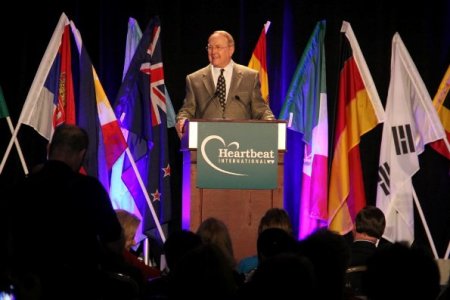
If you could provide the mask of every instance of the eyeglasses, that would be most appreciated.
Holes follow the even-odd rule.
[[[230,47],[228,46],[216,46],[218,45],[214,46],[208,45],[204,48],[208,51],[210,51],[214,50],[219,51],[223,49]]]

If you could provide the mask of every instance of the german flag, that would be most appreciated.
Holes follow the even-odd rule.
[[[261,85],[261,93],[263,98],[267,103],[269,100],[269,89],[267,68],[266,55],[266,34],[268,29],[270,25],[270,21],[267,21],[262,30],[259,38],[256,45],[251,58],[249,62],[248,67],[255,70],[259,72],[259,77]]]
[[[348,233],[353,227],[353,220],[360,209],[366,205],[366,199],[360,157],[359,145],[361,136],[371,130],[378,124],[384,121],[384,111],[373,81],[350,24],[344,21],[341,31],[341,65],[339,77],[335,130],[333,143],[334,149],[330,177],[328,212],[329,229],[344,234]]]

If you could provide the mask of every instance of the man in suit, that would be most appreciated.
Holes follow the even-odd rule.
[[[208,54],[209,65],[191,74],[187,75],[186,80],[186,94],[183,106],[178,112],[176,129],[181,138],[185,121],[192,118],[203,119],[247,119],[274,120],[275,118],[271,110],[262,97],[260,89],[260,84],[258,72],[247,67],[236,63],[231,59],[235,49],[233,37],[227,31],[215,31],[210,35],[206,49]],[[224,82],[220,79],[222,73]]]
[[[364,292],[362,288],[362,282],[363,274],[366,270],[366,265],[369,258],[374,255],[375,252],[384,232],[386,223],[384,214],[378,207],[368,205],[361,209],[355,218],[355,224],[353,232],[354,241],[351,245],[351,257],[349,267],[346,272],[346,285],[348,292],[355,296],[364,296]]]

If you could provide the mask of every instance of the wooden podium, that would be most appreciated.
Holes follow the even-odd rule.
[[[235,258],[239,261],[242,258],[256,254],[257,231],[260,220],[267,210],[274,207],[283,208],[283,186],[284,156],[286,141],[286,123],[282,121],[258,121],[254,120],[236,121],[221,121],[193,120],[188,123],[182,139],[183,163],[182,204],[182,223],[183,229],[187,229],[195,232],[202,221],[210,217],[214,217],[223,221],[227,226],[231,236]],[[274,147],[278,161],[274,169],[276,173],[275,186],[267,189],[261,188],[256,189],[210,188],[198,187],[197,177],[199,169],[197,156],[199,153],[198,149],[199,128],[198,123],[207,122],[207,126],[218,123],[227,130],[227,124],[243,123],[244,128],[247,123],[255,124],[263,134],[267,124],[275,124],[277,129],[276,145]],[[254,137],[247,137],[251,140]]]

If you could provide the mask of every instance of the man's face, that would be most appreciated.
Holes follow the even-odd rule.
[[[222,35],[218,34],[214,34],[209,37],[208,43],[208,58],[211,64],[215,67],[219,68],[223,68],[228,65],[234,52],[234,46],[229,46],[227,38]]]

